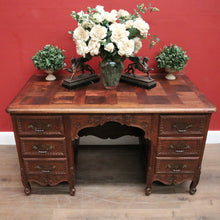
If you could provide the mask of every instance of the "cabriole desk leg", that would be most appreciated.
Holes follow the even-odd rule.
[[[30,195],[31,193],[31,188],[29,183],[25,186],[24,191],[24,192],[26,195]]]
[[[200,171],[199,174],[195,175],[195,176],[192,181],[190,185],[189,193],[192,195],[194,195],[195,194],[197,190],[196,187],[198,184],[200,177]]]
[[[76,191],[74,187],[70,185],[70,194],[71,196],[75,196],[75,193]]]
[[[149,196],[151,194],[152,190],[152,177],[149,175],[147,175],[147,177],[146,184],[147,182],[145,190],[145,195]]]
[[[145,189],[145,195],[149,196],[151,194],[152,190],[152,186],[147,186]]]
[[[69,176],[70,174],[69,179],[69,187],[70,195],[73,196],[74,196],[76,191],[74,186],[75,184],[75,178],[74,167],[72,167],[74,166],[70,167],[70,172]]]
[[[22,183],[24,187],[24,192],[26,195],[30,195],[31,193],[31,187],[28,181],[27,180],[26,176],[25,176],[23,168],[19,169],[21,170],[21,177]]]
[[[74,185],[75,187],[75,175],[74,152],[74,148],[76,144],[75,139],[72,143],[72,135],[75,136],[74,137],[78,135],[76,134],[72,134],[72,125],[72,121],[69,115],[65,115],[64,117],[63,115],[64,128],[66,141],[66,145],[65,146],[67,150],[68,164],[68,175],[69,191],[71,196],[74,196],[76,191]]]

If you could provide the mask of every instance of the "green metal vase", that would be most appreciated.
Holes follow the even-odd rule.
[[[123,63],[120,61],[116,61],[109,59],[105,59],[101,61],[99,65],[100,73],[104,86],[107,89],[114,89],[118,86],[123,69]]]

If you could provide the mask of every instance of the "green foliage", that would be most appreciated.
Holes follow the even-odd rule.
[[[64,50],[60,50],[57,46],[47,45],[43,48],[43,49],[39,51],[31,58],[36,68],[40,70],[41,69],[45,70],[52,69],[55,71],[56,71],[63,68],[66,64],[64,62],[66,56],[63,54]]]
[[[167,67],[168,68],[175,71],[179,71],[183,70],[189,58],[186,54],[186,51],[183,51],[182,48],[176,45],[172,45],[172,44],[169,46],[164,46],[164,49],[160,52],[158,56],[156,56],[157,66],[159,68],[163,68]]]
[[[158,35],[149,35],[150,37],[150,41],[149,39],[150,43],[149,48],[151,49],[153,47],[161,40],[156,36]]]
[[[160,10],[158,8],[154,7],[151,6],[151,2],[149,2],[149,7],[147,7],[149,8],[145,7],[144,3],[137,5],[137,9],[133,10],[135,11],[135,15],[138,17],[141,17],[140,12],[143,14],[148,10],[151,12],[154,11],[158,12]]]
[[[143,39],[145,38],[141,36],[143,35],[141,35],[139,30],[135,28],[131,27],[133,28],[130,28],[128,29],[129,33],[129,37],[127,38],[132,39],[135,37],[138,37],[142,39]]]

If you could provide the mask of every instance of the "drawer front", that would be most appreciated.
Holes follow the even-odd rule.
[[[203,138],[201,137],[187,138],[189,137],[181,138],[172,138],[160,137],[159,140],[158,144],[157,155],[162,156],[179,156],[183,155],[188,156],[199,156],[201,151],[201,146]]]
[[[62,116],[31,116],[27,115],[29,116],[17,116],[17,120],[18,132],[20,135],[32,135],[36,136],[49,135],[63,135],[64,133],[63,123]]]
[[[20,138],[21,144],[22,155],[25,157],[54,157],[52,156],[59,157],[65,157],[66,155],[65,143],[65,139],[64,137],[62,138]]]
[[[161,158],[156,158],[156,173],[194,173],[198,165],[198,157],[192,158],[181,158],[177,159],[173,158],[163,158],[159,157]]]
[[[181,136],[186,135],[204,135],[208,118],[206,115],[161,115],[160,118],[160,122],[159,135],[162,136],[168,136],[177,135]]]
[[[26,159],[25,157],[24,162],[27,175],[28,174],[67,174],[67,161],[68,160],[59,158],[57,159]]]

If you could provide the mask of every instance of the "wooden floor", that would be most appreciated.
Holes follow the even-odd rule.
[[[154,183],[152,194],[148,197],[144,195],[144,190],[145,184],[143,167],[140,161],[138,151],[134,149],[125,150],[121,148],[83,148],[79,150],[79,158],[77,172],[76,197],[71,197],[68,193],[68,183],[63,183],[53,187],[41,187],[36,184],[32,184],[32,194],[26,197],[23,192],[23,187],[20,180],[20,175],[18,161],[15,146],[0,146],[0,219],[32,219],[43,219],[48,220],[52,219],[95,220],[102,220],[127,219],[131,220],[154,219],[212,219],[220,219],[220,144],[211,144],[206,146],[200,182],[197,188],[197,193],[193,196],[188,194],[189,181],[177,186],[168,186],[158,183]]]

